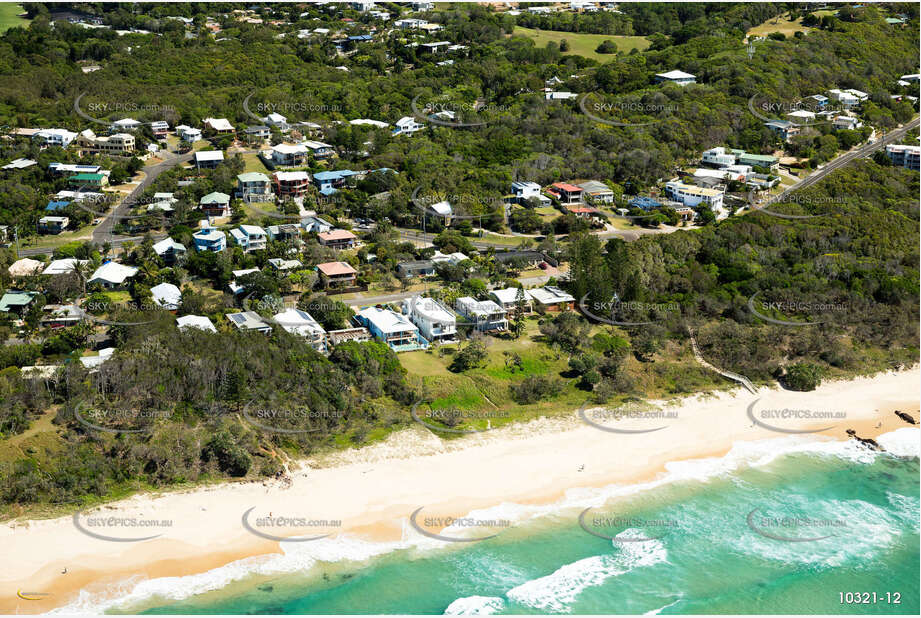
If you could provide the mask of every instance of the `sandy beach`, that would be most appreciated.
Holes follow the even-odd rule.
[[[796,431],[824,429],[803,435],[810,440],[846,440],[848,428],[867,439],[908,426],[893,413],[899,409],[918,419],[920,370],[916,368],[848,381],[828,382],[809,394],[762,388],[756,396],[744,391],[695,396],[661,405],[666,413],[657,417],[608,419],[589,410],[587,418],[610,429],[641,431],[646,433],[616,433],[586,424],[576,412],[565,418],[545,419],[444,441],[421,425],[396,433],[380,444],[306,460],[288,484],[275,481],[222,484],[186,492],[136,496],[74,517],[35,521],[12,521],[0,525],[0,541],[7,559],[0,561],[0,613],[39,613],[70,603],[81,589],[103,592],[123,581],[201,573],[241,558],[281,551],[273,536],[351,535],[374,540],[400,540],[409,515],[421,507],[428,517],[460,517],[474,510],[504,503],[545,504],[560,500],[568,490],[639,482],[657,478],[669,462],[725,455],[738,442],[789,437]],[[294,526],[261,524],[266,517],[305,518]]]

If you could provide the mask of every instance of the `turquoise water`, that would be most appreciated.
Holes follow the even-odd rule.
[[[155,595],[107,608],[109,613],[144,610],[148,614],[245,613],[309,614],[366,613],[574,613],[578,614],[707,613],[919,613],[919,459],[864,453],[850,444],[825,444],[820,447],[794,449],[765,463],[758,452],[672,467],[670,480],[639,488],[616,488],[576,506],[577,498],[534,517],[534,508],[520,507],[520,523],[493,539],[472,543],[410,542],[366,559],[330,561],[336,547],[295,548],[272,568],[248,566],[254,574],[223,582],[217,573],[171,582]],[[839,592],[877,592],[876,604],[841,604]],[[583,522],[594,531],[621,539],[613,542],[587,533],[578,523],[578,514],[588,505],[596,505]],[[345,554],[374,553],[369,544],[357,544]],[[796,517],[801,522],[776,525],[769,518]],[[917,440],[917,430],[900,430],[902,439]],[[886,593],[900,593],[900,604],[886,603]],[[600,517],[631,519],[605,526]],[[500,509],[503,517],[515,512],[508,504]],[[750,526],[748,515],[759,508]],[[210,591],[187,596],[197,588]]]

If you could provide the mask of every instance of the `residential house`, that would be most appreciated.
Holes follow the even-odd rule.
[[[277,271],[282,272],[284,271],[295,270],[303,267],[303,265],[299,260],[293,259],[272,258],[266,261],[271,266]]]
[[[135,131],[139,129],[142,124],[141,122],[131,118],[123,118],[112,123],[109,130],[112,134],[128,131]]]
[[[424,124],[417,121],[413,116],[404,116],[395,123],[395,128],[392,133],[394,136],[401,135],[411,135],[425,128]]]
[[[544,262],[556,265],[556,261],[551,259],[542,252],[534,250],[510,250],[508,251],[501,251],[493,253],[493,260],[497,263],[505,265],[511,264],[531,268],[535,267]]]
[[[211,320],[205,316],[191,315],[188,315],[177,318],[176,322],[179,329],[182,330],[189,328],[194,328],[208,332],[217,333],[217,330]]]
[[[418,327],[402,315],[391,310],[374,307],[369,307],[358,311],[356,318],[358,323],[368,329],[372,336],[381,341],[397,352],[426,348],[428,344],[420,334]]]
[[[0,298],[0,313],[10,313],[22,317],[26,312],[39,293],[32,291],[18,291],[12,290],[5,293]]]
[[[272,190],[272,183],[268,176],[259,172],[246,172],[237,176],[238,183],[237,188],[236,195],[245,202],[249,203],[254,202],[270,202],[274,200],[274,194]]]
[[[5,170],[13,170],[26,169],[37,164],[37,161],[29,159],[23,158],[17,158],[2,166],[0,166],[0,169]]]
[[[235,129],[227,119],[223,118],[205,118],[203,122],[205,127],[210,129],[219,135],[235,134]]]
[[[273,321],[282,327],[285,331],[305,338],[310,346],[319,352],[324,353],[328,351],[326,330],[307,312],[294,308],[289,308],[273,316]]]
[[[176,241],[168,237],[152,245],[157,255],[163,259],[166,264],[173,264],[185,256],[187,249],[183,244]]]
[[[108,185],[108,177],[106,174],[98,173],[80,173],[68,178],[68,183],[71,187],[86,188],[101,188]]]
[[[58,176],[66,174],[78,174],[87,173],[91,174],[100,173],[102,170],[101,166],[97,165],[88,165],[53,162],[48,165],[48,171],[53,175]]]
[[[587,199],[590,203],[605,203],[609,204],[614,202],[614,193],[605,183],[593,180],[577,184],[583,191],[583,197]]]
[[[52,260],[42,272],[43,275],[53,276],[73,273],[76,269],[89,263],[89,260],[83,260],[71,258]]]
[[[273,112],[269,114],[262,120],[268,125],[273,126],[277,128],[282,131],[287,131],[289,127],[286,117],[278,113]]]
[[[239,330],[244,331],[255,331],[268,334],[272,331],[272,326],[261,318],[256,312],[250,311],[231,313],[226,315],[227,319]]]
[[[319,243],[323,245],[337,250],[350,249],[355,246],[357,239],[354,233],[347,230],[335,229],[326,232],[322,232],[317,235]]]
[[[546,311],[554,311],[573,310],[575,302],[574,297],[556,286],[544,286],[546,287],[529,290],[528,292],[536,307],[541,308]]]
[[[318,160],[323,160],[333,157],[336,153],[334,147],[328,144],[322,142],[311,140],[304,140],[302,143],[313,157]]]
[[[306,165],[307,161],[307,147],[302,144],[294,144],[282,143],[276,145],[271,148],[271,160],[274,165],[281,167],[293,167]]]
[[[247,126],[243,133],[249,138],[256,141],[263,141],[269,139],[271,136],[271,131],[270,127],[263,125],[258,125],[254,126]]]
[[[296,172],[275,172],[273,176],[275,183],[275,192],[277,196],[281,198],[288,197],[302,197],[307,194],[310,184],[310,175],[304,171],[298,171]]]
[[[475,329],[483,332],[504,331],[508,329],[507,311],[491,300],[479,301],[471,297],[459,297],[455,303],[455,309],[458,313],[466,318],[469,323],[473,325]]]
[[[318,264],[316,268],[320,274],[323,285],[325,289],[345,288],[355,286],[357,279],[357,272],[349,263],[338,261]]]
[[[112,261],[108,261],[102,265],[92,274],[87,283],[91,285],[97,283],[107,289],[118,289],[124,286],[125,282],[137,274],[138,268],[128,266]]]
[[[794,111],[787,114],[787,116],[793,118],[792,122],[799,123],[807,123],[811,121],[814,121],[816,117],[816,113],[814,112],[802,109],[798,109]]]
[[[260,272],[260,268],[251,268],[247,269],[240,269],[232,271],[233,280],[228,283],[228,289],[236,296],[243,292],[245,288],[237,282],[240,278],[250,274]]]
[[[682,86],[696,83],[696,76],[679,70],[673,70],[668,72],[655,74],[655,83],[674,83]]]
[[[316,216],[305,216],[300,221],[300,225],[306,232],[319,233],[327,232],[333,229],[333,224],[323,219]]]
[[[430,276],[435,274],[435,263],[430,260],[414,260],[400,262],[396,265],[398,274],[400,278],[408,278]]]
[[[220,217],[229,216],[230,212],[230,196],[220,192],[213,192],[201,198],[200,203],[201,210],[210,217]]]
[[[300,227],[297,224],[289,223],[269,226],[265,228],[269,239],[273,241],[290,241],[299,239],[301,231]]]
[[[361,175],[361,172],[349,170],[335,170],[333,171],[326,171],[318,172],[313,175],[313,179],[320,194],[327,196],[334,194],[341,188],[345,187],[347,182],[350,177]]]
[[[829,98],[825,96],[820,94],[817,94],[806,97],[806,101],[812,105],[816,109],[821,110],[827,106]]]
[[[31,136],[33,140],[47,147],[57,147],[66,148],[77,138],[78,134],[64,129],[43,129],[36,132]]]
[[[559,201],[564,206],[575,206],[583,204],[583,188],[567,183],[559,182],[551,185],[546,191],[548,193]]]
[[[327,332],[329,343],[334,346],[351,341],[360,342],[370,341],[372,338],[371,334],[365,327],[356,327],[329,331]]]
[[[517,181],[512,183],[511,187],[515,202],[523,205],[533,198],[537,199],[542,206],[550,206],[551,200],[542,194],[540,185],[538,183],[526,181]]]
[[[197,251],[201,251],[222,252],[226,247],[226,237],[225,233],[209,225],[204,221],[200,230],[193,234],[193,240]]]
[[[118,133],[107,136],[96,136],[91,130],[87,129],[79,134],[75,143],[81,154],[100,154],[114,156],[127,156],[135,151],[136,145],[135,137],[127,133]]]
[[[179,309],[182,299],[182,295],[180,290],[176,285],[169,283],[162,283],[150,289],[153,302],[158,306],[168,311],[175,311]]]
[[[447,263],[452,265],[456,265],[471,258],[461,252],[457,252],[449,254],[444,254],[437,250],[430,258],[431,261],[436,264]]]
[[[185,125],[177,125],[174,132],[179,136],[180,140],[191,144],[202,139],[202,134],[201,130]]]
[[[49,234],[58,234],[64,231],[69,225],[69,217],[53,216],[46,216],[39,219],[37,227],[38,233]]]
[[[753,167],[762,167],[771,170],[776,170],[779,165],[779,162],[777,158],[771,155],[761,155],[749,153],[739,150],[734,152],[737,154],[737,163],[740,165],[745,165]]]
[[[835,130],[855,130],[863,126],[862,122],[857,117],[845,115],[838,115],[833,119],[832,124]]]
[[[155,121],[151,123],[151,130],[155,138],[160,139],[166,139],[169,129],[169,124],[165,121]]]
[[[857,106],[860,102],[857,96],[848,91],[844,91],[837,89],[828,90],[829,96],[832,100],[839,102],[842,107],[849,108]]]
[[[403,300],[403,310],[409,317],[410,321],[418,327],[423,337],[430,342],[441,341],[453,341],[456,335],[456,316],[437,300],[419,296]]]
[[[199,169],[212,169],[224,162],[224,155],[222,151],[197,151],[194,155],[195,166]]]
[[[230,231],[231,236],[237,244],[243,248],[244,253],[248,253],[254,251],[266,249],[267,237],[266,232],[262,227],[251,225],[240,225],[239,227]]]
[[[489,295],[494,301],[510,315],[518,311],[519,304],[524,313],[532,312],[532,300],[530,294],[522,288],[512,287],[492,290]]]
[[[774,133],[780,136],[782,140],[786,142],[796,135],[800,134],[801,128],[792,122],[783,120],[771,120],[764,123],[764,126],[771,130]]]
[[[54,329],[70,327],[75,325],[82,321],[86,318],[86,314],[75,304],[61,305],[52,304],[43,307],[43,316],[40,322],[41,326]]]
[[[54,212],[63,211],[69,206],[71,202],[64,200],[49,200],[44,210],[51,213]]]
[[[703,203],[707,205],[717,214],[723,214],[723,192],[713,189],[709,189],[683,183],[679,181],[671,181],[666,184],[665,190],[668,197],[687,206],[693,207]]]
[[[912,170],[919,171],[919,160],[921,160],[921,146],[905,145],[894,144],[896,145],[886,145],[885,152],[894,166],[907,168]]]

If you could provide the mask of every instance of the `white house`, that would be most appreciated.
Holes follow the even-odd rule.
[[[252,311],[237,312],[225,315],[237,329],[243,331],[251,330],[266,333],[271,332],[272,328],[270,324],[266,322],[256,313]]]
[[[43,275],[55,275],[68,274],[74,272],[78,266],[81,266],[89,263],[89,260],[81,260],[73,258],[63,259],[53,260],[42,272]]]
[[[124,118],[113,122],[110,128],[110,131],[115,133],[125,131],[136,131],[142,124],[141,122],[131,118]]]
[[[234,128],[226,118],[205,118],[203,122],[204,125],[219,134],[230,134],[235,132]]]
[[[715,147],[703,152],[702,158],[702,162],[722,168],[736,163],[736,155],[728,151],[723,147]]]
[[[832,123],[834,128],[837,130],[854,130],[863,126],[861,121],[857,117],[845,115],[839,115],[833,119]]]
[[[217,331],[210,319],[205,316],[189,315],[177,318],[177,327],[181,330],[189,328],[195,328],[209,332],[216,333]]]
[[[430,342],[454,340],[456,333],[456,316],[438,301],[430,298],[418,296],[404,300],[404,312],[409,315],[410,320],[418,327],[423,337]]]
[[[517,181],[512,183],[511,187],[516,203],[523,204],[532,198],[536,198],[543,206],[547,206],[551,204],[550,198],[542,194],[541,187],[538,183],[526,181]]]
[[[173,284],[167,283],[162,283],[150,289],[153,302],[158,306],[169,311],[177,311],[181,304],[181,292],[179,288]]]
[[[152,245],[156,254],[167,262],[175,261],[175,259],[185,254],[187,250],[185,246],[169,237],[168,237]]]
[[[263,250],[266,248],[267,236],[266,232],[262,227],[244,224],[230,231],[231,236],[238,245],[242,247],[245,253],[258,250]]]
[[[267,116],[262,120],[268,125],[273,126],[277,128],[282,131],[288,130],[289,126],[287,122],[287,118],[280,114],[273,112]]]
[[[471,297],[459,297],[455,303],[455,310],[471,322],[478,331],[503,331],[508,329],[507,311],[491,300],[479,301]]]
[[[679,181],[671,181],[666,184],[666,195],[671,199],[682,203],[686,206],[694,207],[702,203],[706,204],[716,213],[718,218],[727,214],[723,211],[723,192],[713,189],[704,188],[686,184]]]
[[[35,133],[32,137],[32,139],[41,143],[46,146],[55,146],[65,148],[71,144],[78,134],[64,129],[44,129]]]
[[[512,287],[492,290],[490,293],[491,298],[501,307],[510,313],[516,311],[520,302],[523,310],[527,313],[532,312],[532,300],[530,294],[522,288]]]
[[[307,158],[307,147],[302,144],[291,144],[281,143],[272,147],[271,152],[271,159],[274,164],[278,166],[296,166],[305,165]]]
[[[181,140],[189,143],[193,143],[202,139],[202,134],[201,130],[185,125],[179,125],[175,127],[175,132]]]
[[[425,124],[418,122],[414,117],[406,116],[399,119],[395,124],[395,128],[392,133],[394,136],[399,135],[411,135],[425,128]]]
[[[842,91],[838,89],[833,89],[828,91],[830,98],[838,102],[843,106],[849,108],[858,105],[859,99],[855,95],[848,91]]]
[[[124,285],[126,280],[136,275],[138,271],[137,268],[120,264],[116,262],[110,261],[102,265],[93,273],[88,281],[89,284],[98,283],[108,289],[115,289]]]
[[[324,328],[308,313],[299,309],[293,308],[289,308],[273,316],[273,320],[287,332],[306,338],[311,347],[322,353],[327,351],[326,332]]]
[[[224,155],[222,151],[199,151],[194,154],[195,166],[200,169],[205,168],[215,168],[224,161]]]
[[[363,326],[367,328],[373,336],[387,345],[395,351],[408,351],[427,347],[427,341],[421,337],[418,327],[401,314],[388,309],[384,309],[376,307],[368,307],[359,311],[356,316],[356,320]]]
[[[679,70],[674,70],[664,73],[656,74],[655,79],[656,83],[675,83],[680,85],[684,85],[696,83],[696,76]]]

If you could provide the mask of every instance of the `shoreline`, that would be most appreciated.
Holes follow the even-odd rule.
[[[118,598],[141,580],[199,574],[245,558],[282,553],[280,543],[247,532],[241,521],[247,509],[253,508],[251,522],[267,515],[300,516],[341,523],[323,528],[303,528],[294,535],[343,534],[373,542],[400,542],[404,536],[403,525],[420,506],[428,517],[457,517],[502,504],[553,505],[564,499],[570,490],[634,485],[662,478],[669,463],[726,456],[736,443],[790,437],[753,424],[746,410],[757,399],[758,409],[804,409],[846,413],[845,419],[771,419],[763,422],[800,431],[832,426],[825,431],[798,434],[809,440],[848,440],[845,429],[853,429],[864,439],[911,426],[894,415],[896,408],[917,418],[920,368],[910,370],[824,384],[808,393],[761,388],[756,396],[741,390],[689,396],[667,409],[677,412],[674,418],[619,420],[618,428],[648,431],[634,434],[609,433],[580,422],[575,413],[567,417],[536,420],[445,442],[420,426],[402,430],[379,444],[305,459],[287,487],[275,481],[222,484],[180,492],[138,495],[91,510],[89,517],[100,514],[170,521],[170,526],[150,531],[128,530],[127,536],[162,534],[162,538],[139,542],[107,542],[78,532],[71,516],[47,520],[13,521],[0,525],[0,542],[23,561],[0,564],[1,613],[41,613],[73,603],[81,590]],[[17,599],[16,591],[51,593],[40,600]],[[126,535],[124,528],[110,534]]]

